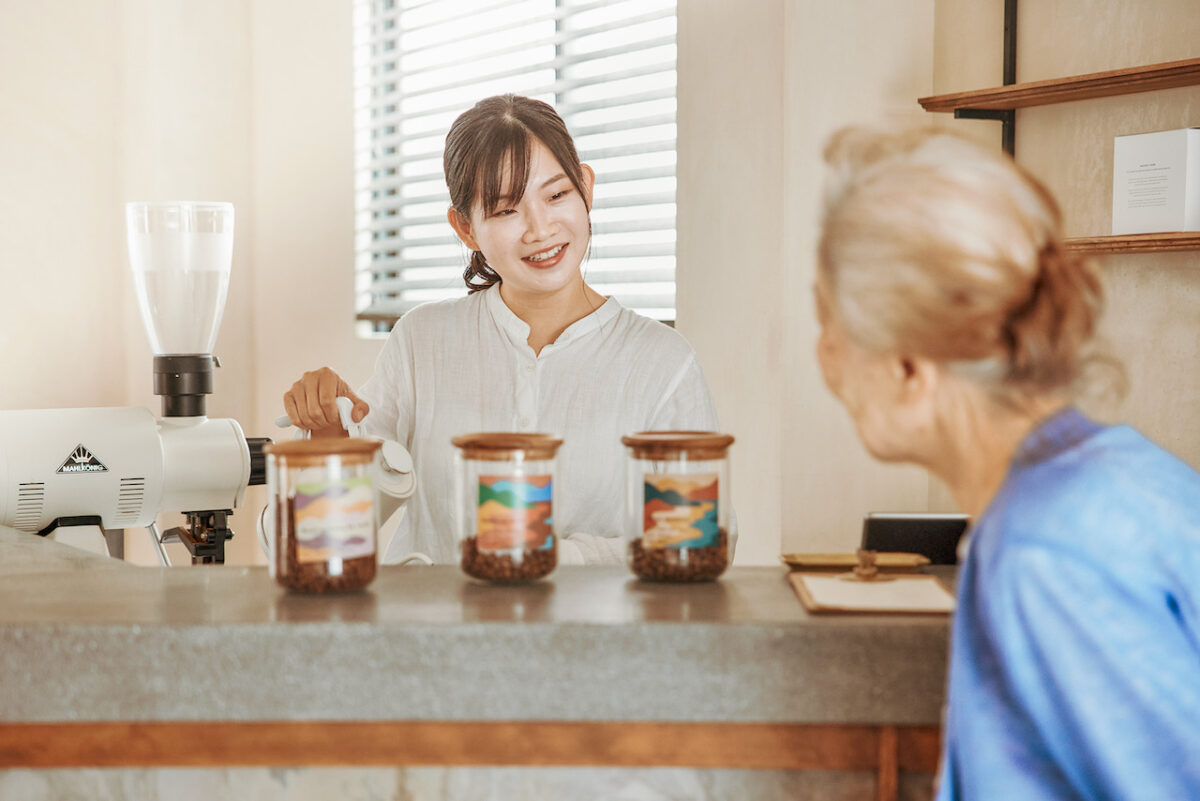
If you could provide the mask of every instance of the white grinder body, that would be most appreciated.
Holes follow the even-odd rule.
[[[58,521],[73,518],[97,517],[105,530],[151,526],[158,513],[237,508],[250,478],[251,462],[248,444],[236,420],[199,417],[158,419],[141,407],[103,407],[95,408],[0,411],[0,524],[28,532],[40,532]]]

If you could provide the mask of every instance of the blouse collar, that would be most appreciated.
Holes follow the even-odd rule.
[[[516,342],[522,344],[527,342],[531,328],[513,312],[502,299],[498,283],[484,290],[486,305],[494,321]],[[609,296],[602,305],[564,330],[553,344],[561,345],[600,329],[605,324],[614,319],[620,312],[621,306],[615,298]]]

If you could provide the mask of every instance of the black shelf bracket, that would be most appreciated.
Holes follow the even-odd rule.
[[[1017,0],[1004,0],[1003,55],[1003,85],[1008,86],[1016,83],[1017,17]],[[1015,156],[1015,109],[980,109],[963,108],[954,110],[954,118],[959,119],[976,119],[997,120],[1002,123],[1001,137],[1003,150],[1011,156]]]
[[[1016,84],[1017,30],[1017,0],[1004,0],[1003,56],[1003,85]],[[1006,116],[1002,117],[1002,147],[1010,156],[1015,157],[1015,110],[1010,109],[1003,112]]]
[[[1011,156],[1015,155],[1015,109],[981,109],[962,108],[954,110],[954,119],[981,119],[1002,121],[1002,146],[1005,152]]]

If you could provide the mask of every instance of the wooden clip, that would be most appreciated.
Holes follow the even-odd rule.
[[[850,573],[840,574],[838,578],[845,581],[868,582],[880,582],[893,581],[894,577],[880,572],[876,563],[877,555],[876,551],[859,548],[856,552],[858,563]]]

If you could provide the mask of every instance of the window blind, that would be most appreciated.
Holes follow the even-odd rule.
[[[355,0],[356,286],[359,318],[386,332],[398,317],[420,303],[466,294],[461,275],[470,255],[445,220],[450,202],[440,163],[445,135],[454,119],[484,97],[505,93],[525,95],[554,104],[573,135],[581,159],[596,171],[590,254],[583,264],[585,278],[600,294],[616,296],[624,305],[661,320],[674,320],[675,288],[676,2],[667,0]]]

